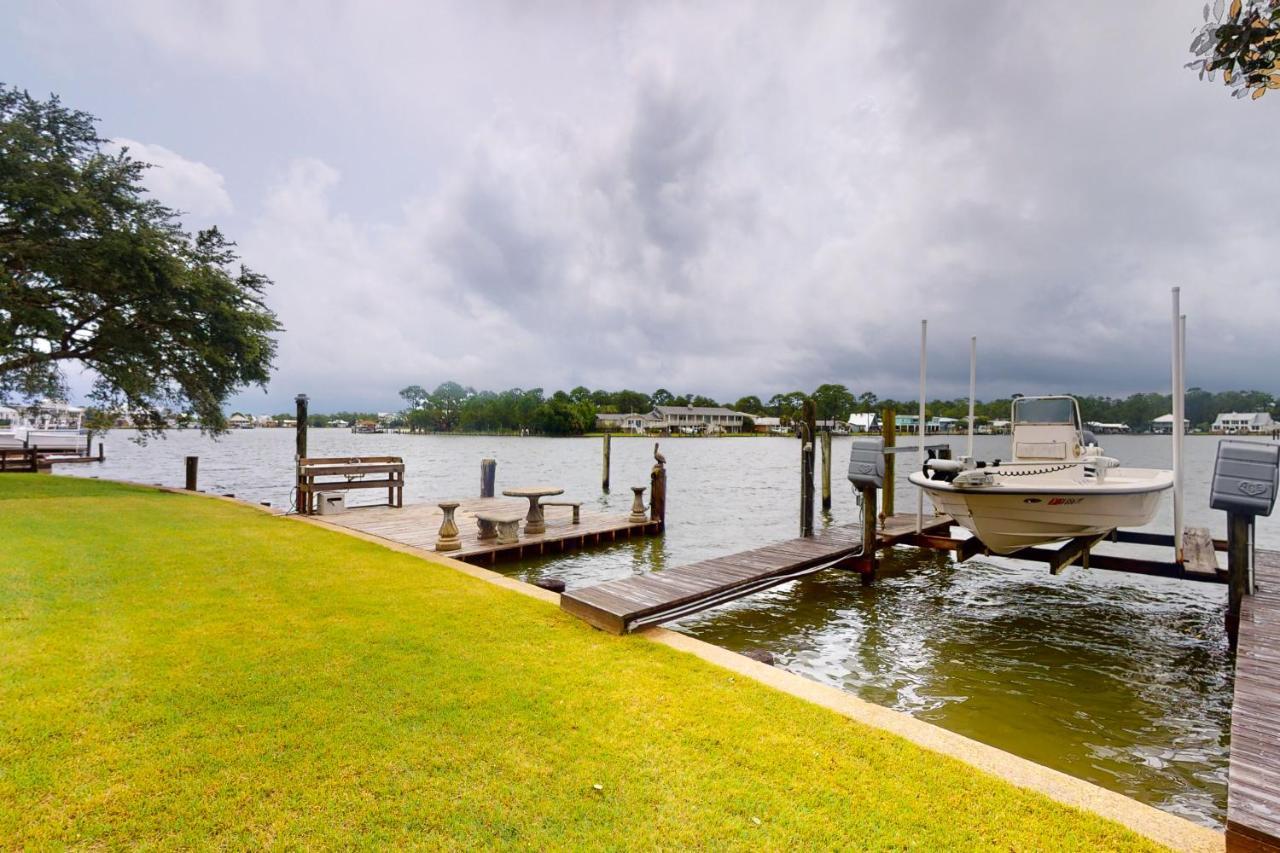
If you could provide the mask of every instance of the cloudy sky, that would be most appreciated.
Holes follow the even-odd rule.
[[[1069,390],[1118,394],[1169,387],[1169,286],[1182,285],[1188,322],[1188,384],[1280,392],[1280,302],[1275,247],[1280,101],[1238,101],[1183,68],[1201,0],[1050,4],[1010,2],[562,3],[223,2],[10,0],[0,35],[0,79],[99,115],[102,132],[151,162],[150,187],[195,227],[215,222],[239,243],[248,263],[276,281],[268,300],[284,322],[275,381],[234,401],[253,411],[281,410],[301,390],[321,409],[394,407],[399,387],[453,379],[482,388],[656,387],[729,399],[841,382],[858,392],[911,396],[916,383],[919,319],[930,319],[930,391],[951,397],[966,393],[968,336],[979,335],[980,396]]]

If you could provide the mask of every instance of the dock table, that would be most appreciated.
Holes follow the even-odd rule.
[[[540,498],[563,494],[564,488],[542,486],[507,489],[503,490],[503,495],[510,497],[523,497],[529,499],[530,507],[526,517],[525,534],[541,534],[546,530],[544,513],[540,503]]]

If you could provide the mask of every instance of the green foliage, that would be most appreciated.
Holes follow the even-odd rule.
[[[595,631],[557,607],[363,540],[209,498],[162,493],[80,478],[9,474],[0,476],[0,648],[4,667],[0,687],[0,835],[7,849],[291,848],[825,850],[1157,850],[1157,845],[1091,813],[1058,804],[974,768],[654,642]]]
[[[91,397],[100,408],[129,413],[144,435],[164,430],[164,410],[190,410],[199,417],[203,430],[216,433],[226,429],[222,408],[227,399],[246,385],[267,383],[276,348],[272,335],[281,327],[262,299],[270,279],[243,266],[233,244],[215,228],[189,235],[181,229],[177,213],[147,196],[141,180],[147,165],[130,157],[127,151],[105,153],[92,116],[63,107],[56,97],[42,102],[17,89],[0,86],[0,396],[61,395],[63,363],[79,363],[92,369],[96,378]]]
[[[1280,0],[1234,0],[1224,8],[1224,0],[1214,0],[1212,17],[1208,2],[1204,7],[1204,23],[1190,46],[1191,52],[1198,57],[1186,66],[1199,72],[1200,78],[1214,80],[1218,71],[1222,72],[1224,84],[1233,89],[1233,97],[1242,98],[1248,95],[1255,99],[1261,98],[1268,90],[1280,88]]]
[[[811,396],[815,403],[817,419],[822,420],[834,419],[844,421],[855,409],[857,401],[853,394],[843,385],[835,384],[823,384],[816,389]]]

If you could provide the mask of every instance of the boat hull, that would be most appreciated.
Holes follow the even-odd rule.
[[[1141,527],[1152,520],[1158,508],[1161,494],[1172,486],[1172,474],[1166,471],[1134,469],[1127,478],[1118,469],[1105,485],[1007,487],[1003,485],[985,487],[959,488],[949,483],[931,480],[919,473],[910,475],[911,482],[925,490],[937,510],[952,516],[956,522],[977,536],[989,550],[998,554],[1010,554],[1022,548],[1084,536],[1103,534],[1118,528]]]

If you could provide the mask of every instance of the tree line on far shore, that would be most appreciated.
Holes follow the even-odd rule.
[[[752,417],[778,417],[786,423],[798,415],[806,399],[813,398],[819,420],[846,420],[851,413],[880,411],[891,408],[901,414],[915,414],[918,401],[881,398],[871,392],[856,394],[841,384],[825,383],[810,393],[796,391],[774,394],[766,400],[754,395],[723,402],[704,395],[675,394],[663,388],[652,392],[591,390],[581,386],[547,396],[541,388],[508,390],[498,392],[478,390],[450,381],[429,390],[414,384],[398,392],[406,404],[393,425],[421,432],[529,432],[550,435],[574,435],[595,430],[597,413],[648,413],[658,406],[725,407]],[[1137,432],[1148,428],[1152,421],[1172,411],[1170,394],[1140,393],[1121,398],[1095,395],[1077,395],[1083,420],[1126,425]],[[1257,390],[1213,392],[1191,387],[1186,394],[1186,416],[1193,429],[1206,429],[1221,412],[1270,412],[1280,420],[1280,403],[1274,395]],[[1010,417],[1010,397],[975,403],[976,421],[981,424]],[[964,419],[968,412],[968,398],[932,401],[927,404],[927,416]],[[312,426],[323,426],[336,417],[349,422],[377,417],[376,413],[338,412],[310,416]]]

